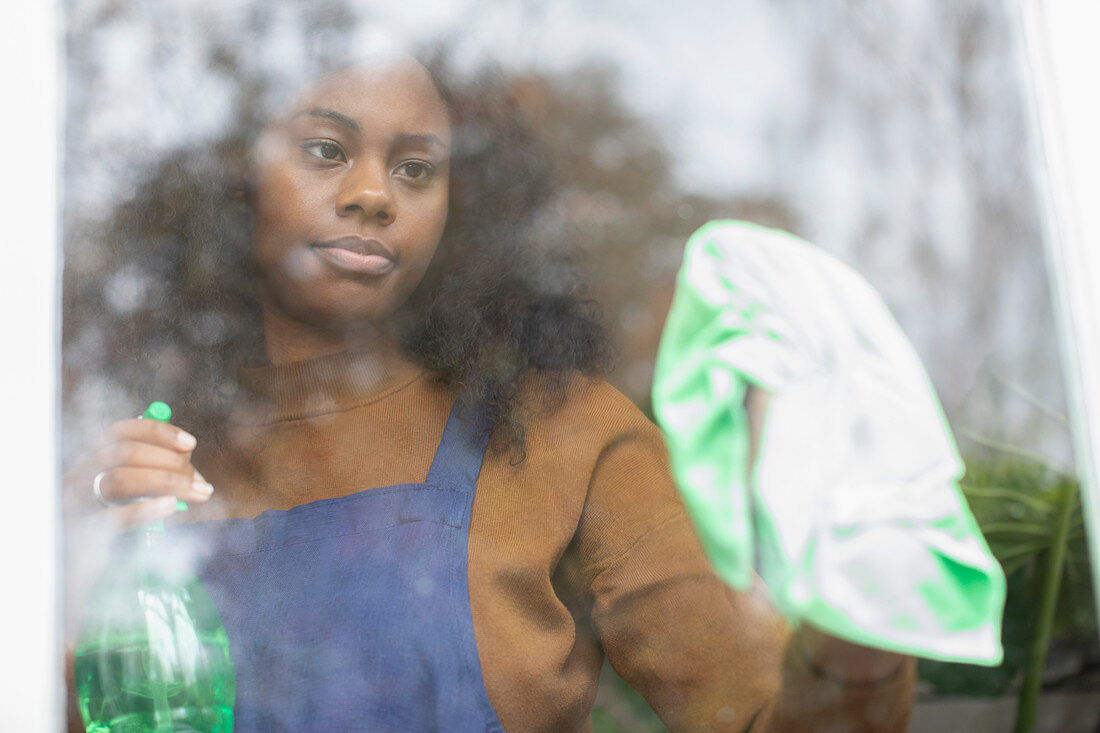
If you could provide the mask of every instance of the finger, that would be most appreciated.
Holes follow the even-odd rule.
[[[175,497],[189,501],[207,501],[214,488],[195,471],[185,473],[148,468],[118,467],[104,472],[100,482],[100,493],[107,502],[117,503],[152,497]]]
[[[119,440],[131,440],[148,443],[179,452],[191,452],[195,447],[197,442],[194,436],[178,427],[158,420],[134,418],[118,421],[111,425],[109,431],[110,435]]]
[[[96,454],[96,464],[99,471],[119,467],[136,467],[161,469],[186,473],[194,470],[190,465],[190,453],[182,453],[153,444],[134,440],[120,440],[100,448]]]
[[[94,488],[96,477],[99,473],[103,474],[100,480],[100,492],[105,502],[121,503],[141,498],[127,495],[121,496],[117,483],[111,484],[118,478],[111,475],[120,468],[109,469],[100,471],[92,461],[87,461],[91,470],[78,472],[69,472],[62,476],[62,509],[67,518],[84,517],[95,514],[103,514],[105,504],[96,498]],[[186,495],[200,502],[210,495],[209,484],[193,467],[188,466],[186,470],[178,472],[185,478],[180,485],[187,485],[189,476],[193,488],[198,487],[200,496]],[[120,491],[127,491],[124,486]]]

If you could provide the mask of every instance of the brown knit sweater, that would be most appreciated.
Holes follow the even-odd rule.
[[[479,477],[470,526],[468,583],[478,650],[489,698],[508,731],[589,731],[588,720],[604,655],[673,730],[742,730],[779,690],[787,629],[761,598],[728,590],[709,569],[672,484],[660,432],[628,400],[607,384],[577,377],[560,407],[531,414],[526,423],[526,458],[519,463],[513,453],[488,451]],[[190,518],[244,517],[386,485],[424,481],[454,399],[411,365],[380,375],[346,354],[256,371],[226,436],[196,451],[195,465],[216,487],[215,498]],[[768,730],[810,730],[808,719],[825,722],[815,711],[791,712],[814,691],[830,700],[843,695],[842,718],[853,724],[869,712],[883,719],[881,727],[853,726],[844,730],[902,730],[908,713],[911,669],[874,689],[825,688],[792,654],[785,674],[790,679],[781,701],[760,716],[756,730],[774,716]]]

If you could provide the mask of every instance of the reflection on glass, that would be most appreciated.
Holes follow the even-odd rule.
[[[1023,666],[1037,582],[1071,464],[1033,182],[1029,170],[1012,18],[994,3],[731,3],[599,8],[580,3],[467,3],[235,2],[217,9],[180,1],[149,10],[144,3],[80,0],[69,5],[65,200],[64,449],[72,462],[114,420],[154,397],[178,405],[179,423],[207,446],[255,441],[255,433],[227,429],[226,417],[248,402],[238,374],[263,358],[263,331],[251,245],[254,143],[268,119],[289,104],[302,84],[379,45],[399,46],[437,63],[472,109],[461,138],[469,154],[502,146],[500,120],[517,118],[528,172],[492,210],[499,221],[514,221],[531,199],[541,203],[520,225],[531,252],[548,263],[533,276],[547,291],[571,287],[576,261],[585,271],[609,325],[617,357],[609,381],[648,414],[654,359],[686,238],[706,220],[737,217],[793,231],[852,265],[880,292],[930,372],[969,469],[964,490],[1009,578],[1004,665],[992,671],[922,664],[923,678],[939,693],[1006,695]],[[1070,679],[1087,668],[1096,651],[1078,640],[1096,638],[1082,533],[1073,510],[1052,668]],[[596,701],[593,723],[605,730],[645,730],[651,715],[608,670]],[[917,708],[916,724],[936,725],[933,701]]]

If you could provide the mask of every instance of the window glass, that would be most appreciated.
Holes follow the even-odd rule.
[[[647,415],[658,344],[688,236],[712,218],[744,219],[795,233],[854,268],[879,292],[926,367],[969,471],[964,486],[994,552],[1010,572],[1005,665],[992,671],[922,663],[923,694],[1002,694],[1023,667],[1041,544],[1002,526],[1015,521],[1046,533],[1047,501],[1072,472],[1071,444],[1042,241],[1043,224],[1030,152],[1017,20],[996,2],[684,2],[679,4],[554,2],[189,1],[69,0],[65,34],[63,452],[70,465],[116,420],[135,415],[154,398],[177,407],[177,421],[200,438],[228,415],[239,396],[238,370],[263,356],[255,277],[248,238],[253,219],[248,182],[258,133],[304,84],[378,49],[407,51],[453,77],[469,99],[508,99],[496,113],[522,119],[530,178],[515,183],[541,204],[522,223],[531,247],[549,263],[537,278],[553,284],[579,269],[609,328],[616,357],[608,380]],[[1095,626],[1082,531],[1074,525],[1057,629],[1063,676],[1074,677],[1095,660]],[[645,730],[651,714],[608,668],[593,717],[602,730]],[[486,203],[486,210],[507,217],[506,201]]]

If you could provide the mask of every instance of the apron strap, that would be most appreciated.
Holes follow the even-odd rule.
[[[474,491],[491,432],[487,411],[479,407],[471,407],[458,400],[449,414],[442,438],[428,473],[427,482],[438,485],[446,485],[472,493]]]

